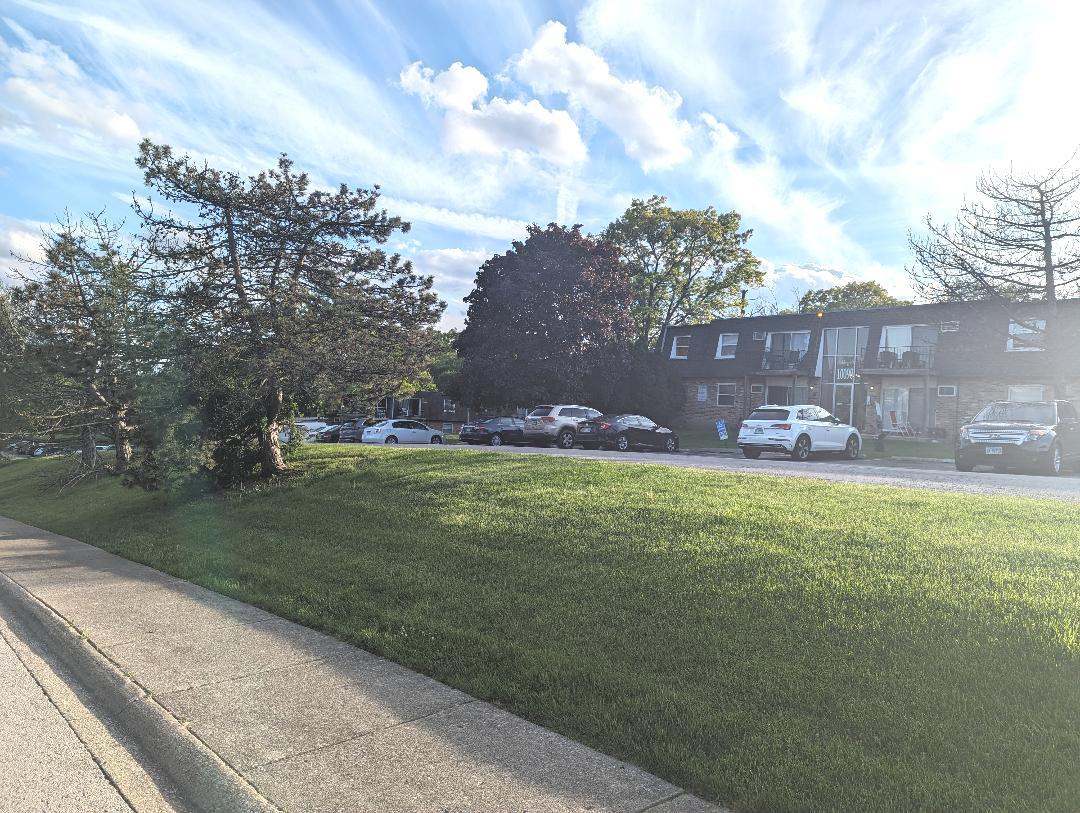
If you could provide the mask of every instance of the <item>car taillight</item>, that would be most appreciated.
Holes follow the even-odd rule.
[[[599,425],[601,429],[607,430],[612,428],[612,424],[604,422],[603,422],[599,424]]]
[[[555,417],[548,415],[550,416],[541,416],[540,420],[545,423],[551,423],[555,422]]]
[[[791,424],[789,423],[776,423],[769,426],[770,429],[791,430]]]

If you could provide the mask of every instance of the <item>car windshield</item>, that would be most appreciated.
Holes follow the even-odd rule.
[[[754,410],[749,417],[749,420],[784,420],[788,418],[789,414],[789,410],[776,408],[768,409],[759,409]]]
[[[535,407],[529,414],[530,417],[535,417],[544,416],[549,414],[553,407],[550,405],[540,405],[542,406]]]
[[[1001,402],[991,404],[983,408],[973,419],[977,422],[1011,422],[1045,424],[1053,424],[1055,421],[1054,404],[1043,402]]]

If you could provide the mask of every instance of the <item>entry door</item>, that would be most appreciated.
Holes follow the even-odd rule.
[[[834,395],[832,413],[841,421],[848,424],[853,424],[854,388],[854,384],[835,384],[833,390]]]

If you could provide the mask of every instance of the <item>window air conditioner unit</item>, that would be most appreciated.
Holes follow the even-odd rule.
[[[753,341],[764,341],[766,338],[766,333],[763,331],[753,331]]]
[[[939,385],[937,389],[937,395],[940,397],[955,397],[957,394],[957,387],[954,385]]]
[[[940,324],[940,333],[953,332],[959,332],[959,321],[948,321]]]

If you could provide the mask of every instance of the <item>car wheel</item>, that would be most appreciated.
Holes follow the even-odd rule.
[[[848,439],[844,451],[844,456],[850,460],[854,460],[858,458],[860,451],[860,445],[858,437],[853,434]]]
[[[745,458],[752,459],[758,459],[761,454],[760,450],[755,450],[743,448],[742,453]]]
[[[499,446],[503,445],[503,439],[500,434],[496,433],[491,436],[488,443],[492,446]]]
[[[391,435],[385,439],[384,443],[389,445],[392,444],[397,444],[398,440],[395,436]]]
[[[800,435],[793,448],[791,454],[791,459],[802,462],[809,459],[811,450],[811,443],[810,438],[806,435]]]
[[[443,437],[439,435],[433,435],[430,440],[430,444],[439,445],[443,444]]]
[[[676,439],[670,437],[665,440],[665,450],[669,453],[675,453],[678,449],[678,443]]]
[[[571,449],[574,447],[576,438],[574,433],[569,430],[565,430],[560,432],[557,438],[557,445],[563,449]]]
[[[1041,473],[1050,476],[1056,476],[1061,473],[1063,465],[1063,458],[1061,448],[1059,444],[1055,443],[1050,450],[1043,462],[1041,468]]]
[[[975,467],[974,464],[961,462],[960,460],[955,460],[955,466],[957,471],[964,472],[969,472],[973,471]]]
[[[619,434],[615,440],[615,446],[618,451],[625,452],[630,450],[630,443],[628,437],[624,434]]]

